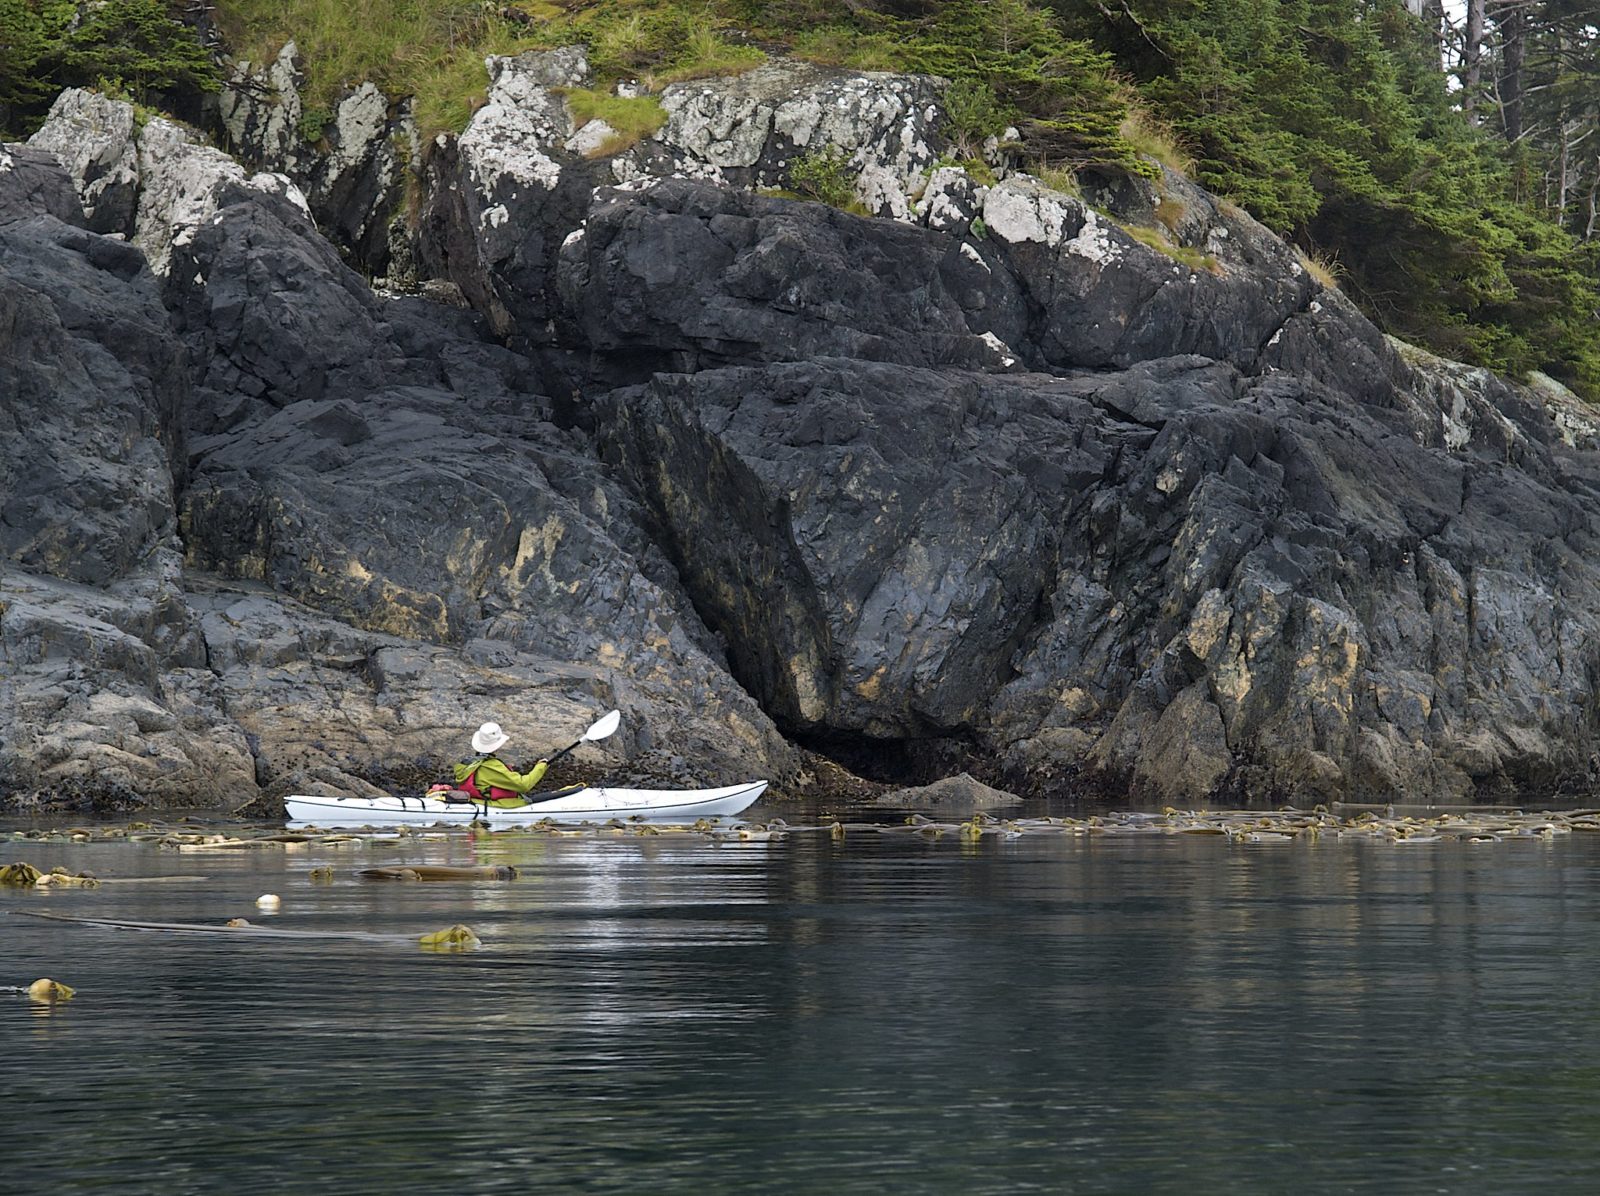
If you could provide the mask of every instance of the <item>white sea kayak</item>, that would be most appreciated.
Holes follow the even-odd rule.
[[[487,821],[492,828],[534,825],[547,819],[558,822],[602,821],[638,817],[648,821],[680,821],[739,815],[768,788],[765,780],[726,787],[697,790],[653,790],[600,787],[565,791],[525,806],[508,808],[442,801],[431,797],[338,798],[309,795],[292,795],[284,798],[288,821],[331,827],[457,824]]]

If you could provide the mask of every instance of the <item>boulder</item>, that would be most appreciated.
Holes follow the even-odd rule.
[[[1052,585],[1058,543],[1078,494],[1106,477],[1121,454],[1151,435],[1144,429],[1100,426],[1092,408],[1057,379],[940,372],[879,363],[824,359],[817,361],[659,377],[646,386],[613,392],[601,407],[603,442],[652,509],[671,558],[699,608],[726,641],[737,676],[788,729],[800,733],[846,732],[886,739],[965,732],[977,726]]]
[[[946,816],[958,816],[1023,804],[1022,799],[1016,795],[985,785],[965,772],[923,786],[899,789],[880,795],[875,802],[876,806],[900,809],[905,809]]]
[[[1588,776],[1585,686],[1600,647],[1592,591],[1591,462],[1559,443],[1550,416],[1493,387],[1467,401],[1502,413],[1497,436],[1454,452],[1413,435],[1412,420],[1283,373],[1253,378],[1205,357],[1185,357],[1063,379],[928,372],[890,364],[820,361],[700,372],[613,392],[600,407],[603,439],[649,505],[695,605],[728,643],[735,672],[788,731],[818,741],[969,740],[1006,763],[1014,788],[1090,773],[1155,797],[1197,799],[1226,788],[1255,794],[1404,795],[1459,801],[1476,789]]]
[[[82,227],[85,223],[82,207],[69,176],[63,171],[56,156],[48,151],[24,145],[0,142],[0,228],[31,220],[38,216],[47,215],[60,222]]]
[[[283,197],[304,212],[310,211],[300,190],[283,175],[266,173],[251,174],[224,152],[203,144],[193,132],[174,121],[156,117],[146,124],[138,139],[140,182],[133,242],[143,251],[156,275],[166,276],[174,247],[185,245],[214,214],[220,197],[227,188],[240,185]]]
[[[495,334],[521,346],[549,344],[556,255],[564,237],[583,221],[594,187],[609,178],[605,166],[566,146],[577,127],[558,88],[585,86],[590,80],[588,61],[580,47],[487,58],[491,84],[486,101],[458,139],[441,135],[429,149],[427,197],[420,214],[417,247],[419,263],[429,275],[450,280],[488,320]]]
[[[139,178],[132,105],[82,88],[67,88],[55,99],[43,127],[29,139],[29,145],[55,155],[72,179],[88,225],[95,232],[132,235]]]

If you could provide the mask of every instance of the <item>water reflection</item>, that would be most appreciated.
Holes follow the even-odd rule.
[[[460,834],[347,849],[171,856],[145,844],[28,842],[13,854],[104,875],[203,874],[202,881],[60,893],[0,892],[0,905],[163,922],[259,918],[257,895],[282,895],[273,927],[400,935],[467,923],[485,942],[471,955],[435,955],[390,941],[261,939],[120,932],[0,916],[6,984],[51,974],[79,991],[55,1014],[0,1001],[2,1058],[33,1086],[0,1123],[8,1180],[175,1191],[259,1191],[316,1189],[493,1191],[531,1184],[586,1190],[963,1191],[1393,1190],[1506,1191],[1594,1181],[1587,1109],[1600,1068],[1592,1031],[1600,952],[1593,934],[1600,849],[1588,836],[1499,844],[1231,843],[1215,838],[829,839],[821,834],[741,845],[671,837],[608,840]],[[390,884],[356,880],[357,868],[400,863],[514,864],[520,880]]]

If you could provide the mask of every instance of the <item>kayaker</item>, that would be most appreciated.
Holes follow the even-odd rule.
[[[470,742],[476,758],[454,765],[453,773],[457,789],[470,795],[474,800],[498,806],[513,806],[523,804],[524,796],[537,786],[547,771],[548,761],[541,758],[525,773],[515,772],[495,755],[508,741],[509,737],[496,722],[486,722],[480,726]]]

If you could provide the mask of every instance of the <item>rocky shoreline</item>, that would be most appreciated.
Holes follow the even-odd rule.
[[[218,115],[236,154],[91,92],[67,92],[31,144],[0,146],[0,798],[8,809],[122,800],[227,810],[305,789],[357,795],[431,775],[490,717],[530,756],[570,739],[601,709],[625,713],[616,741],[578,754],[573,774],[684,785],[770,777],[773,796],[929,782],[957,772],[1028,797],[1120,790],[1136,800],[1459,800],[1593,787],[1600,647],[1597,421],[1554,383],[1517,384],[1390,342],[1270,233],[1174,173],[1067,194],[1017,170],[997,141],[983,166],[950,162],[937,80],[772,63],[743,76],[667,87],[657,135],[617,150],[575,119],[560,89],[590,82],[581,49],[492,60],[490,99],[461,136],[417,146],[405,104],[353,91],[318,148],[298,141],[292,54],[258,71],[242,65]],[[826,151],[847,160],[861,215],[782,197],[796,161]]]

